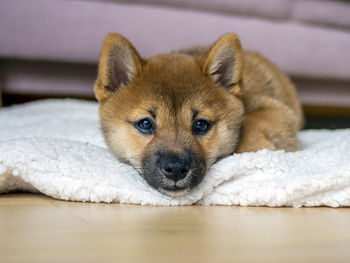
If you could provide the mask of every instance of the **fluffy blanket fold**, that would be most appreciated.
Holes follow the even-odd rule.
[[[226,158],[214,165],[201,184],[185,196],[173,198],[165,196],[148,186],[133,168],[118,161],[107,148],[100,130],[97,103],[73,100],[48,100],[0,109],[0,193],[18,190],[37,192],[59,199],[81,201],[161,205],[188,205],[192,204],[211,205],[274,206],[329,206],[333,207],[350,206],[350,129],[332,131],[324,130],[311,130],[299,132],[299,137],[302,143],[302,150],[294,153],[286,153],[282,151],[273,152],[265,150],[254,153],[237,154]]]

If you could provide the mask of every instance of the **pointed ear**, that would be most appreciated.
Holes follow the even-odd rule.
[[[239,93],[239,90],[238,83],[241,79],[243,63],[242,58],[243,55],[241,46],[238,36],[232,33],[230,33],[223,36],[216,42],[211,46],[208,52],[204,57],[204,62],[203,67],[205,74],[210,76],[215,83],[229,91],[234,87],[238,88],[234,93]]]
[[[102,101],[117,92],[121,89],[129,84],[133,79],[142,69],[142,59],[129,41],[119,34],[111,33],[106,36],[104,41],[100,57],[98,72],[98,76],[94,87],[95,95],[98,101]]]

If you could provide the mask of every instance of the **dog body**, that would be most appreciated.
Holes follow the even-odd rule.
[[[238,37],[233,34],[226,34],[210,47],[205,47],[182,50],[177,53],[158,55],[143,60],[128,40],[117,34],[110,34],[106,37],[101,53],[98,76],[94,88],[96,96],[100,103],[100,111],[101,125],[108,144],[113,153],[122,161],[133,165],[151,186],[168,195],[181,195],[200,183],[211,165],[219,159],[231,154],[259,150],[265,148],[272,150],[282,149],[293,151],[298,149],[297,133],[303,123],[302,110],[294,87],[289,78],[259,54],[242,51]]]

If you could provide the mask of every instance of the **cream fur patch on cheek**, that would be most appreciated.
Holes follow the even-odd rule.
[[[135,147],[135,143],[133,142],[132,138],[135,135],[131,135],[130,129],[126,128],[118,127],[120,128],[115,128],[110,131],[108,135],[108,143],[112,151],[121,161],[128,162],[134,165],[139,163],[139,156],[138,147]]]
[[[131,164],[135,168],[141,173],[142,161],[146,147],[148,146],[154,135],[146,135],[142,134],[135,128],[129,125],[122,125],[122,126],[114,129],[110,134],[109,145],[112,151],[117,157],[119,159],[124,162]]]

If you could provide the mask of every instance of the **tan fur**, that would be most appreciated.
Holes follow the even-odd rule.
[[[226,34],[209,48],[203,47],[179,51],[178,53],[159,55],[143,59],[126,39],[117,34],[109,34],[105,39],[101,53],[98,76],[94,88],[96,96],[100,103],[100,113],[101,123],[109,146],[119,159],[131,164],[143,174],[142,158],[151,155],[159,148],[175,153],[179,153],[188,146],[199,156],[205,160],[206,170],[217,160],[234,152],[239,153],[259,150],[265,148],[272,150],[283,149],[290,151],[298,150],[299,144],[296,136],[303,123],[302,110],[294,87],[289,78],[259,54],[242,51],[238,37],[233,34]],[[197,118],[206,118],[214,123],[208,133],[202,136],[193,136],[192,129],[194,111],[198,112]],[[149,135],[142,134],[131,124],[144,117],[152,118],[157,127],[155,134]],[[121,76],[119,80],[113,80],[113,74]],[[150,110],[155,112],[156,118],[152,117]]]

